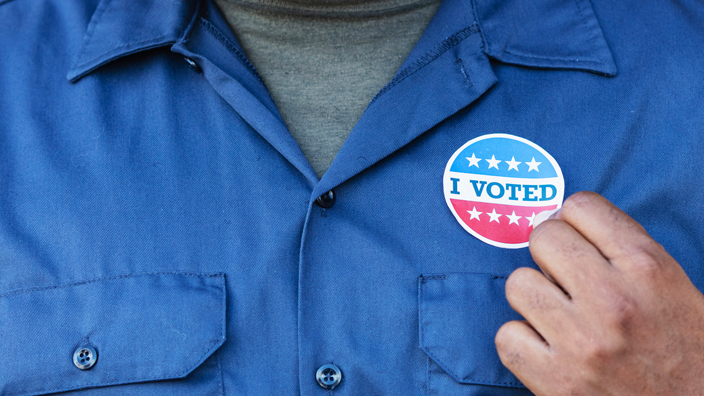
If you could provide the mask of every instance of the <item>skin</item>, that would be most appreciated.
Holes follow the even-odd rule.
[[[704,297],[692,283],[678,263],[636,222],[605,199],[595,193],[581,192],[569,198],[558,213],[535,228],[530,237],[530,252],[543,273],[530,268],[518,268],[506,281],[506,295],[511,306],[527,320],[508,322],[498,330],[495,341],[501,361],[536,395],[621,395],[704,395]]]

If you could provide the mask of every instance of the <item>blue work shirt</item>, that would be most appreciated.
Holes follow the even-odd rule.
[[[443,184],[445,165],[456,150],[471,139],[491,133],[509,133],[536,143],[553,156],[563,171],[566,196],[581,190],[596,190],[634,217],[675,257],[700,289],[704,284],[704,186],[701,163],[704,157],[704,6],[700,1],[612,0],[446,0],[395,77],[371,102],[327,172],[319,181],[282,121],[269,94],[211,1],[133,0],[0,0],[0,365],[0,395],[13,396],[66,392],[70,395],[522,395],[530,394],[500,362],[493,343],[496,330],[506,321],[519,318],[503,297],[505,278],[518,267],[534,265],[527,248],[504,249],[486,244],[464,230],[445,203]],[[325,363],[339,366],[343,381],[331,392],[318,385],[315,372]],[[79,370],[72,360],[74,351],[90,345],[98,356],[91,370]],[[329,209],[316,205],[315,199],[333,189],[336,200]]]

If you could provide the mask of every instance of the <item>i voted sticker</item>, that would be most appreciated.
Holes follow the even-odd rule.
[[[444,195],[447,204],[457,220],[465,230],[482,241],[496,247],[507,248],[520,248],[528,246],[529,235],[533,228],[533,223],[537,214],[561,207],[564,196],[564,180],[560,167],[552,156],[536,144],[523,138],[507,134],[491,134],[478,137],[466,143],[453,154],[446,166],[443,178]]]

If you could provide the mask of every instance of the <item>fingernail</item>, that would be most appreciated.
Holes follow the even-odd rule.
[[[558,213],[559,213],[559,209],[555,209],[553,210],[549,210],[541,212],[535,216],[535,218],[533,222],[533,227],[534,229],[540,225],[540,224],[549,219],[556,218]]]

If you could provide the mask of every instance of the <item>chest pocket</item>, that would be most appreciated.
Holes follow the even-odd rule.
[[[439,275],[427,275],[419,277],[419,333],[420,347],[428,355],[428,394],[449,395],[476,395],[480,394],[523,395],[530,394],[516,377],[501,364],[494,342],[495,335],[501,325],[512,320],[522,320],[521,316],[511,309],[504,295],[505,277],[501,277],[478,273],[451,273]],[[479,387],[470,385],[485,385],[488,387]],[[492,389],[487,386],[497,387]]]
[[[41,395],[59,392],[80,395],[214,395],[223,393],[216,352],[225,340],[225,278],[222,274],[154,273],[116,277],[12,292],[0,296],[0,349],[4,356],[0,369],[0,395],[9,396]]]

